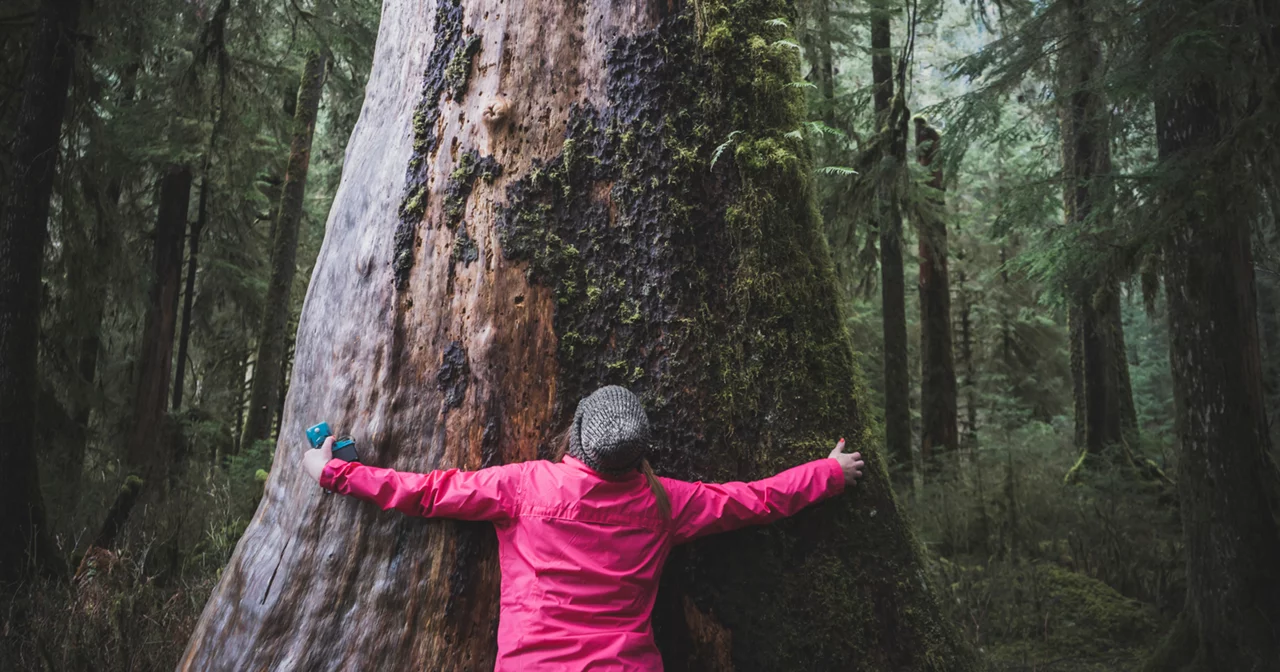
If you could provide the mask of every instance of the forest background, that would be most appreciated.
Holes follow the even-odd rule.
[[[1241,45],[1218,44],[1193,31],[1156,36],[1135,31],[1146,4],[1113,0],[927,2],[803,0],[782,21],[790,35],[775,46],[799,53],[809,120],[799,129],[818,166],[818,200],[867,397],[873,443],[881,445],[945,613],[983,653],[992,670],[1132,670],[1150,657],[1182,611],[1187,595],[1187,552],[1179,510],[1179,455],[1166,279],[1168,216],[1155,194],[1164,183],[1150,73],[1233,63],[1213,74],[1247,109],[1223,147],[1249,147],[1247,175],[1261,179],[1230,193],[1247,203],[1266,417],[1280,415],[1280,262],[1276,248],[1274,153],[1261,149],[1275,124],[1277,33],[1255,44],[1238,22]],[[47,235],[39,244],[38,393],[29,405],[39,482],[5,483],[5,504],[41,501],[48,529],[35,554],[5,555],[5,580],[22,579],[0,605],[0,669],[170,669],[179,658],[218,577],[257,508],[276,446],[298,320],[372,62],[381,4],[371,0],[140,0],[119,4],[16,0],[0,11],[0,171],[6,220],[47,214]],[[66,94],[50,116],[58,147],[43,206],[32,201],[24,155],[23,97],[36,88]],[[735,148],[732,134],[716,150],[710,164]],[[1262,448],[1275,459],[1273,431]]]

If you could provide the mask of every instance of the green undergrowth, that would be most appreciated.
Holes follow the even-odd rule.
[[[1131,469],[1098,467],[1078,484],[1063,483],[1062,475],[1077,459],[1067,418],[1054,423],[1018,422],[1007,429],[991,426],[978,453],[950,457],[943,473],[925,482],[922,489],[908,500],[913,522],[930,553],[929,571],[941,591],[941,606],[985,654],[990,669],[1098,672],[1138,669],[1179,611],[1185,589],[1176,504],[1165,490],[1135,479]]]
[[[217,435],[216,447],[225,447],[225,433],[212,431],[211,423],[187,422],[183,427],[189,458],[181,472],[168,482],[159,501],[154,490],[144,491],[116,543],[109,549],[85,549],[119,489],[131,482],[109,463],[87,470],[77,511],[65,511],[55,503],[51,513],[60,524],[54,542],[72,573],[80,572],[73,581],[44,579],[0,590],[0,670],[53,670],[72,672],[145,672],[174,669],[214,586],[258,505],[272,460],[273,443],[263,441],[214,465],[210,439]]]

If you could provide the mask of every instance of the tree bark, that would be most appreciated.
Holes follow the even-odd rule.
[[[960,314],[960,357],[964,372],[964,386],[966,405],[966,415],[962,446],[969,455],[973,456],[978,444],[978,418],[977,381],[973,353],[973,297],[966,283],[968,277],[963,269],[958,272],[958,294],[961,303]]]
[[[811,168],[804,143],[785,136],[803,120],[795,54],[752,51],[789,36],[773,19],[789,10],[772,2],[702,3],[666,16],[668,3],[512,4],[496,0],[442,1],[425,13],[415,1],[389,0],[384,7],[373,73],[300,321],[280,444],[262,502],[198,624],[179,669],[323,668],[489,670],[494,665],[498,578],[493,532],[488,527],[383,514],[358,501],[326,496],[299,469],[305,426],[321,419],[359,439],[368,462],[400,469],[474,468],[549,454],[552,435],[568,426],[576,400],[602,383],[624,383],[644,396],[657,437],[653,458],[659,471],[679,477],[719,480],[757,477],[827,452],[838,435],[854,436],[871,455],[868,474],[851,495],[786,522],[689,545],[668,569],[655,627],[669,670],[707,669],[713,659],[740,669],[976,670],[976,662],[938,612],[917,551],[891,494],[881,454],[867,446],[829,253],[814,213]],[[445,97],[444,71],[466,69],[474,80],[460,99]],[[471,35],[482,40],[476,63],[448,69]],[[711,170],[711,154],[735,129],[734,149]],[[453,252],[464,232],[477,249],[474,262]]]
[[[184,394],[185,378],[191,329],[196,275],[198,266],[199,240],[203,229],[207,222],[207,201],[209,189],[207,172],[202,178],[198,202],[198,217],[192,224],[188,233],[188,257],[177,353],[172,405],[174,411],[180,410]]]
[[[947,231],[944,215],[944,176],[940,165],[935,166],[940,136],[922,117],[915,120],[917,160],[922,167],[933,168],[928,185],[932,191],[929,195],[927,206],[920,208],[917,225],[919,269],[918,282],[921,316],[921,460],[926,472],[937,473],[944,468],[944,461],[955,457],[958,448],[957,413],[957,387],[953,349]]]
[[[58,144],[74,55],[74,36],[80,12],[79,0],[45,0],[37,11],[28,64],[23,79],[23,95],[12,142],[13,168],[0,211],[0,437],[0,510],[7,512],[0,519],[0,584],[28,577],[37,569],[57,571],[46,527],[37,469],[35,437],[42,262],[56,161],[60,153]]]
[[[298,229],[302,216],[313,134],[324,85],[327,61],[320,52],[311,52],[308,56],[298,91],[290,152],[272,244],[272,270],[260,325],[257,350],[246,418],[240,445],[241,451],[250,448],[255,441],[268,440],[274,413],[278,403],[280,371],[285,347],[286,331],[291,311],[291,291],[296,268],[296,257],[299,233]]]
[[[1156,123],[1159,154],[1165,177],[1161,198],[1163,209],[1178,220],[1165,252],[1172,369],[1180,455],[1177,477],[1186,560],[1187,593],[1183,611],[1168,638],[1149,663],[1150,670],[1269,670],[1280,660],[1280,642],[1274,627],[1280,620],[1280,537],[1276,466],[1272,461],[1262,385],[1249,212],[1222,187],[1244,173],[1241,157],[1216,150],[1229,118],[1228,99],[1211,79],[1184,79],[1156,92]]]
[[[1075,441],[1083,454],[1066,478],[1073,481],[1091,462],[1109,456],[1116,465],[1132,467],[1133,458],[1125,438],[1137,429],[1124,342],[1118,281],[1104,270],[1090,273],[1071,288],[1069,330],[1075,416]],[[1085,239],[1105,238],[1111,225],[1112,195],[1110,136],[1106,103],[1097,80],[1102,62],[1101,47],[1092,29],[1094,8],[1089,0],[1069,0],[1066,13],[1070,42],[1075,46],[1060,57],[1063,176],[1065,226]]]
[[[891,160],[877,163],[890,174],[878,176],[876,201],[877,227],[879,231],[883,329],[886,451],[893,464],[896,480],[909,482],[913,468],[911,440],[910,386],[905,300],[905,276],[902,250],[903,230],[900,194],[891,182],[905,167],[906,144],[905,113],[893,115],[894,93],[890,14],[883,4],[874,5],[871,17],[873,98],[882,155]],[[888,163],[896,167],[884,168]]]
[[[126,465],[146,481],[164,472],[168,465],[170,456],[162,447],[165,425],[180,285],[181,280],[183,235],[186,229],[192,179],[191,168],[180,165],[169,165],[164,169],[159,188],[159,206],[154,234],[153,277],[147,306],[138,365],[138,379],[126,449]]]

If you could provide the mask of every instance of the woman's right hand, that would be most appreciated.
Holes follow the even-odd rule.
[[[331,436],[326,438],[322,446],[318,448],[305,451],[303,459],[303,469],[309,476],[318,482],[325,467],[333,457],[332,449],[335,442],[335,438]]]
[[[859,452],[847,453],[842,452],[845,446],[845,441],[842,437],[839,441],[829,457],[836,460],[840,465],[844,474],[845,480],[847,486],[852,486],[856,484],[856,480],[861,477],[864,464],[862,457]]]

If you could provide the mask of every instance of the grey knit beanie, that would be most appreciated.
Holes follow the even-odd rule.
[[[570,434],[569,454],[595,471],[609,475],[620,475],[639,466],[649,446],[650,434],[648,419],[640,399],[627,389],[617,386],[605,386],[579,401]]]

